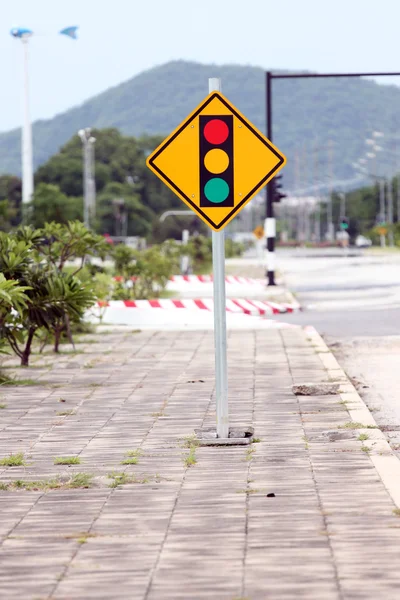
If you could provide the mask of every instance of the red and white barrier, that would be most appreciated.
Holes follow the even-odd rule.
[[[170,277],[170,281],[171,281],[177,284],[186,283],[190,284],[207,283],[213,283],[213,275],[175,275]],[[264,279],[251,278],[239,276],[227,275],[225,279],[226,284],[235,285],[256,285],[265,287],[266,283]],[[114,279],[119,282],[123,282],[124,278],[121,276],[115,276]],[[138,278],[132,276],[131,280],[134,281]]]
[[[213,298],[204,298],[202,299],[168,299],[136,300],[97,302],[98,306],[122,309],[134,308],[143,310],[154,309],[176,310],[177,309],[202,310],[213,311]],[[299,310],[300,306],[296,304],[280,303],[271,302],[266,300],[236,299],[226,298],[226,310],[229,312],[260,316],[265,315],[280,314]]]
[[[177,275],[171,277],[170,280],[177,283],[185,282],[188,283],[210,283],[214,280],[212,275]],[[262,279],[251,278],[239,276],[227,275],[225,279],[226,284],[241,285],[266,285],[266,281]]]

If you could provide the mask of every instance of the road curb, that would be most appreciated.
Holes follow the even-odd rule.
[[[347,403],[346,408],[352,421],[366,425],[369,428],[359,429],[360,433],[368,433],[369,439],[359,443],[369,449],[369,457],[374,465],[377,472],[395,505],[400,509],[400,461],[391,448],[383,432],[379,429],[373,416],[331,351],[321,336],[313,326],[306,326],[304,330],[320,358],[327,372],[329,377],[340,384],[340,394],[341,400]]]

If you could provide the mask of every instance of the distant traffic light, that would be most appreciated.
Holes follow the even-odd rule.
[[[340,221],[340,229],[344,231],[346,231],[349,227],[349,219],[346,217],[342,217]]]
[[[272,201],[275,202],[280,202],[282,199],[287,197],[286,194],[281,193],[282,185],[282,175],[278,175],[268,184],[272,186]]]
[[[204,116],[200,115],[200,207],[234,207],[233,170],[233,115]]]

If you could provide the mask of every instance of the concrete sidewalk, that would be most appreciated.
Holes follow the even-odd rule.
[[[213,334],[209,331],[116,333],[90,336],[77,347],[85,353],[36,356],[33,369],[18,371],[18,376],[38,379],[36,386],[2,388],[0,420],[0,458],[22,451],[28,466],[0,467],[0,534],[0,598],[6,600],[181,600],[348,600],[398,600],[400,586],[400,518],[395,513],[396,506],[374,466],[374,456],[391,454],[374,429],[341,428],[351,421],[346,401],[355,403],[353,418],[360,410],[332,356],[302,329],[230,332],[228,339],[231,424],[253,425],[259,442],[247,447],[197,447],[188,439],[196,428],[215,424]],[[344,395],[294,396],[291,384],[323,381],[342,380]],[[55,457],[79,456],[81,465],[54,466]],[[39,488],[58,476],[60,488],[48,491]],[[22,489],[37,479],[36,490]],[[89,484],[78,473],[94,475]],[[358,442],[361,431],[369,438]]]

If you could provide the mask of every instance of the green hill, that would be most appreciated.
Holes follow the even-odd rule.
[[[35,167],[41,165],[82,127],[91,126],[96,128],[115,127],[130,135],[169,133],[207,94],[209,77],[221,76],[223,93],[251,120],[264,132],[265,126],[265,94],[264,71],[257,67],[230,65],[205,65],[189,62],[175,61],[151,69],[51,119],[34,122],[33,130]],[[376,129],[391,133],[397,132],[399,124],[400,87],[377,84],[368,80],[308,79],[304,80],[278,80],[273,82],[274,141],[290,160],[284,174],[286,185],[304,187],[311,181],[313,169],[317,169],[318,178],[326,180],[329,172],[328,145],[331,139],[333,143],[333,178],[350,178],[355,175],[351,163],[365,153],[365,139]],[[0,134],[0,173],[20,174],[20,130]]]

